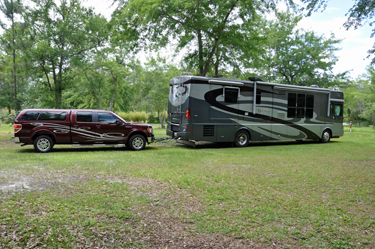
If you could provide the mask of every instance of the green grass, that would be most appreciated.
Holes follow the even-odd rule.
[[[10,248],[35,246],[52,248],[89,247],[99,247],[166,248],[169,242],[160,242],[160,236],[174,241],[175,245],[188,238],[220,238],[224,236],[235,241],[252,241],[264,247],[275,244],[281,247],[304,248],[373,248],[375,243],[375,131],[370,128],[354,128],[352,134],[345,126],[346,135],[327,144],[306,141],[301,143],[290,142],[254,144],[246,148],[219,147],[215,145],[192,148],[170,143],[148,145],[144,151],[135,152],[122,148],[75,148],[59,145],[50,154],[35,153],[32,146],[21,147],[8,141],[13,136],[11,127],[0,126],[0,215],[0,247]],[[166,137],[164,130],[157,126],[155,133],[157,138]],[[168,237],[167,233],[174,234],[174,238]]]

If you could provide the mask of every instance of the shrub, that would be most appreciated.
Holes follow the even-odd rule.
[[[129,113],[121,112],[116,113],[122,118],[127,121],[140,122],[147,122],[149,118],[150,115],[145,112],[127,112]]]
[[[8,124],[12,124],[14,123],[15,115],[16,114],[12,114],[7,113],[3,114],[0,114],[0,122],[3,123]]]

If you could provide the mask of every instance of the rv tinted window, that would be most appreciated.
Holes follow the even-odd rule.
[[[233,88],[229,88],[225,87],[225,102],[232,103],[237,103],[238,99],[239,91],[239,89]]]
[[[48,120],[61,121],[65,121],[66,119],[67,113],[65,112],[41,112],[39,116],[38,120]]]
[[[306,107],[305,106],[305,94],[298,94],[297,101],[297,107],[302,108]]]
[[[38,116],[39,116],[39,112],[31,111],[26,112],[22,117],[21,120],[37,120]]]
[[[293,93],[289,93],[288,96],[288,106],[287,117],[290,118],[295,118],[296,116],[296,110],[297,98],[297,94]]]
[[[257,92],[256,95],[256,104],[261,104],[261,92]]]
[[[79,122],[92,122],[92,112],[77,112],[76,121]]]
[[[313,114],[314,100],[314,95],[311,95],[307,94],[306,97],[306,118],[313,118]]]
[[[296,107],[296,95],[298,94],[293,93],[289,93],[288,96],[288,106],[292,107]]]

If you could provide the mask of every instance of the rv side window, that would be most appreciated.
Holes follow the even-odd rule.
[[[288,106],[287,117],[290,118],[313,118],[314,100],[314,95],[307,94],[303,94],[289,93],[288,96]]]
[[[306,118],[313,118],[313,114],[314,100],[314,95],[311,95],[307,94],[306,97]]]
[[[298,94],[297,97],[297,113],[296,117],[299,118],[304,118],[305,114],[305,103],[306,105],[305,98],[305,94]]]
[[[288,108],[287,117],[290,118],[295,118],[296,114],[297,95],[298,94],[293,93],[289,93],[288,96]]]
[[[237,103],[238,101],[239,92],[239,88],[233,88],[225,87],[224,90],[224,98],[225,102],[230,103]]]
[[[256,95],[256,104],[261,104],[261,92],[257,92]]]

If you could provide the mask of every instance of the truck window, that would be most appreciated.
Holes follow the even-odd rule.
[[[98,115],[98,122],[102,123],[111,124],[116,124],[117,117],[116,117],[113,115],[109,113],[107,113],[99,112]]]
[[[21,120],[37,120],[38,116],[39,116],[39,112],[32,111],[28,111],[22,116]]]
[[[92,122],[93,118],[91,117],[93,116],[92,112],[77,112],[76,119],[77,122]]]
[[[66,119],[67,113],[65,112],[41,112],[39,116],[38,120],[46,120],[61,121],[65,121]]]

